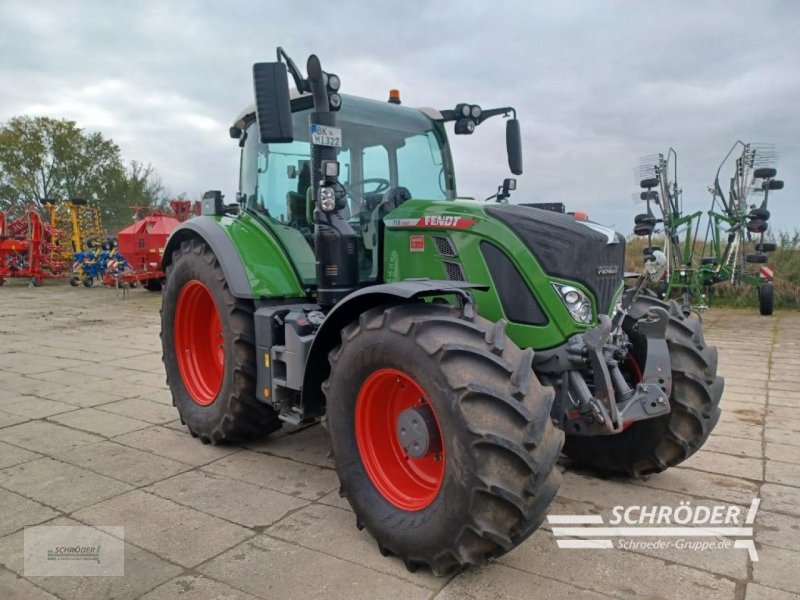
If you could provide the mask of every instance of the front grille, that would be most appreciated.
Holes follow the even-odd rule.
[[[437,249],[438,254],[445,256],[453,257],[457,256],[457,252],[452,242],[448,237],[444,236],[434,235],[433,239]]]
[[[462,265],[458,263],[454,262],[447,261],[443,261],[443,262],[448,280],[455,281],[466,281],[466,279]]]
[[[611,244],[606,234],[591,228],[571,216],[523,206],[506,205],[487,208],[486,212],[504,224],[516,234],[536,258],[544,271],[552,276],[578,282],[586,286],[595,295],[598,313],[608,313],[615,293],[621,283],[624,272],[625,240],[620,234],[615,234]],[[607,273],[605,267],[616,267],[616,273]]]

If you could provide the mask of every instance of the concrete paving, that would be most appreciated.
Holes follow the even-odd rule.
[[[382,557],[367,531],[357,531],[351,509],[340,497],[325,432],[321,427],[282,432],[243,446],[212,447],[199,444],[177,420],[160,361],[159,316],[160,295],[135,289],[123,300],[108,288],[76,289],[54,281],[37,290],[12,282],[0,289],[0,599],[16,599],[317,598],[531,598],[604,597],[782,599],[800,596],[800,312],[781,311],[769,319],[753,311],[713,309],[704,315],[707,338],[720,349],[720,372],[726,379],[722,420],[704,448],[680,467],[636,481],[601,480],[575,469],[563,459],[564,482],[549,514],[601,514],[607,520],[614,506],[692,503],[692,507],[729,503],[747,508],[755,497],[762,500],[753,530],[759,561],[753,563],[744,549],[694,551],[686,549],[559,549],[547,524],[521,546],[487,566],[444,579],[425,572],[409,573],[398,559]],[[23,528],[35,524],[125,526],[125,577],[23,577]]]

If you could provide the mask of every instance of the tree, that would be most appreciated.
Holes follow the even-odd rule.
[[[0,209],[18,205],[41,205],[41,200],[47,198],[63,199],[83,198],[100,203],[106,228],[111,232],[130,222],[130,205],[150,206],[157,204],[163,189],[160,178],[151,165],[133,161],[126,167],[122,162],[120,148],[110,139],[104,138],[101,133],[84,131],[73,121],[37,116],[21,116],[10,119],[0,130]]]

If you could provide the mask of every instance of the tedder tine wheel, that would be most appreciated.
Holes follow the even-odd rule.
[[[264,435],[279,428],[281,424],[274,409],[258,401],[255,394],[254,306],[252,302],[235,298],[230,292],[216,257],[204,243],[193,240],[181,244],[168,269],[161,310],[163,359],[171,392],[182,421],[193,435],[203,442],[215,444],[242,440]]]
[[[327,398],[328,427],[341,489],[354,510],[359,528],[365,527],[376,539],[382,555],[396,554],[410,571],[425,565],[437,575],[445,575],[505,553],[526,539],[540,525],[560,483],[561,473],[555,466],[563,441],[563,433],[552,425],[550,411],[554,396],[552,388],[542,386],[532,371],[533,350],[521,350],[505,335],[505,322],[493,323],[476,316],[465,316],[463,310],[439,304],[413,303],[371,309],[342,331],[342,344],[329,355],[330,377],[322,386]]]

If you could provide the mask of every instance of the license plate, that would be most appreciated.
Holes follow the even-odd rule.
[[[341,128],[327,126],[316,124],[311,124],[311,140],[313,144],[339,148],[342,146],[342,135]]]

